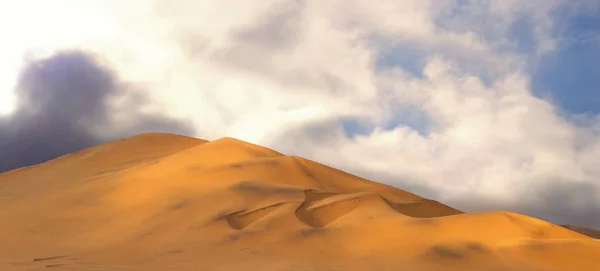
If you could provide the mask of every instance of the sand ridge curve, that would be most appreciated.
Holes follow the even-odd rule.
[[[380,270],[384,268],[404,270],[541,270],[589,271],[600,265],[600,243],[591,238],[535,218],[508,212],[465,213],[438,202],[393,187],[368,180],[301,157],[285,155],[267,148],[231,138],[209,141],[168,134],[144,134],[127,139],[114,141],[57,158],[48,162],[0,174],[0,221],[9,221],[0,225],[0,270],[9,270],[241,270]]]

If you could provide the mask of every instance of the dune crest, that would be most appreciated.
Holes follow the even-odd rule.
[[[205,270],[515,270],[595,270],[600,267],[600,242],[565,228],[535,218],[508,212],[465,213],[438,202],[386,185],[370,181],[300,157],[288,156],[267,148],[231,138],[209,141],[168,134],[143,134],[131,138],[113,141],[60,157],[42,164],[0,174],[0,270]]]

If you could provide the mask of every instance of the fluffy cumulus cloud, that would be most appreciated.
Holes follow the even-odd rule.
[[[594,17],[600,10],[596,1],[508,1],[500,0],[478,1],[349,1],[265,0],[248,2],[232,1],[136,0],[128,1],[62,0],[60,6],[42,1],[29,0],[0,5],[0,16],[12,37],[0,47],[0,56],[7,61],[0,63],[0,107],[4,110],[0,138],[5,145],[13,145],[18,135],[37,135],[38,144],[46,133],[84,138],[76,148],[96,142],[85,140],[158,129],[210,139],[231,136],[277,149],[286,153],[304,156],[368,178],[431,197],[467,211],[504,209],[521,212],[556,222],[600,227],[600,171],[596,165],[600,158],[600,119],[597,115],[569,112],[541,85],[538,71],[568,47],[584,41],[600,49],[599,32],[589,31],[575,39],[566,25],[578,16]],[[22,146],[9,154],[23,153]],[[65,152],[69,148],[61,148],[51,153]],[[3,147],[2,162],[8,160]]]

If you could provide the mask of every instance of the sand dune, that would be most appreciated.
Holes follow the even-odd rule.
[[[114,141],[54,159],[45,163],[0,174],[0,270],[516,270],[600,270],[600,241],[545,221],[510,212],[464,213],[436,201],[352,175],[300,157],[288,156],[266,148],[230,138],[209,141],[167,134],[145,134],[127,139]]]

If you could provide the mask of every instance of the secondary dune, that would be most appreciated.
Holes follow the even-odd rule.
[[[0,174],[0,270],[424,270],[544,270],[587,271],[600,270],[600,242],[577,232],[534,218],[509,212],[465,213],[435,201],[389,186],[364,179],[300,157],[288,156],[269,149],[231,138],[209,141],[167,134],[145,134],[111,142],[60,157],[45,163]]]

